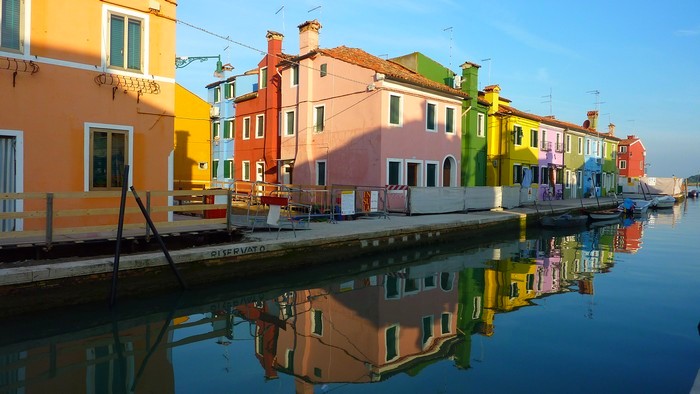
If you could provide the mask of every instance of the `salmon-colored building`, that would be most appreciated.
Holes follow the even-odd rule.
[[[0,143],[3,192],[93,192],[120,189],[124,179],[124,165],[130,165],[130,182],[138,189],[167,190],[171,182],[174,120],[176,3],[171,1],[145,0],[114,0],[110,2],[95,0],[30,1],[8,0],[2,3],[2,36],[0,40],[0,109]],[[33,200],[2,209],[19,211],[43,209],[46,203]],[[89,208],[96,206],[95,198],[76,201],[74,207]],[[62,218],[62,222],[80,225],[84,217]],[[12,229],[19,231],[25,224],[18,219]],[[100,219],[90,216],[90,224],[99,224]]]
[[[627,138],[621,141],[618,146],[617,165],[619,170],[620,182],[626,181],[630,183],[632,178],[637,178],[646,176],[645,160],[646,158],[646,150],[641,140],[636,135],[628,135]]]
[[[360,49],[342,46],[330,49],[319,49],[319,31],[321,24],[314,20],[299,25],[299,55],[280,63],[282,103],[280,111],[283,120],[281,134],[281,173],[290,175],[283,182],[296,184],[325,185],[340,184],[374,186],[397,185],[422,186],[459,186],[461,151],[461,114],[462,100],[468,97],[467,93],[430,80],[396,63],[376,57]]]

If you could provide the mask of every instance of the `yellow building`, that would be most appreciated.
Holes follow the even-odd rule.
[[[210,106],[207,102],[177,83],[175,93],[175,118],[174,125],[175,129],[174,138],[174,179],[173,183],[176,190],[185,189],[200,189],[209,188],[210,182],[211,147],[209,110]]]
[[[481,333],[488,336],[493,335],[495,314],[509,312],[531,304],[530,300],[534,299],[537,295],[533,287],[534,280],[537,270],[537,265],[529,262],[516,262],[508,260],[497,260],[490,263],[490,267],[485,270],[484,275],[485,280],[484,289],[484,326]]]
[[[9,185],[2,192],[79,192],[94,193],[122,189],[125,165],[129,165],[129,183],[141,190],[167,190],[171,185],[174,119],[176,2],[167,0],[71,0],[49,1],[3,0],[0,15],[2,30],[0,40],[0,106],[3,114],[0,118],[1,163],[0,184]],[[54,225],[102,224],[99,217],[82,216],[56,218]],[[20,212],[45,209],[46,202],[36,200],[20,200],[8,210]],[[96,208],[99,199],[83,198],[71,202],[73,208]],[[27,219],[13,229],[43,228],[44,224]]]
[[[491,105],[488,112],[487,155],[487,186],[511,186],[522,183],[523,169],[533,167],[539,167],[538,158],[539,150],[536,137],[539,132],[539,117],[518,110],[510,106],[510,100],[500,96],[501,88],[497,85],[492,85],[484,88],[486,101]]]

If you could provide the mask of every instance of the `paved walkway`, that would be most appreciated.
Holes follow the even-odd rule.
[[[292,254],[303,257],[304,253],[321,250],[343,252],[363,249],[364,253],[399,247],[403,242],[411,246],[432,237],[440,237],[443,233],[478,231],[485,226],[510,225],[516,222],[523,227],[527,221],[535,220],[541,215],[585,208],[609,207],[616,205],[612,198],[546,201],[507,210],[499,210],[415,216],[391,215],[387,218],[360,219],[334,222],[312,222],[308,229],[292,231],[287,229],[247,233],[241,242],[191,248],[169,252],[176,264],[199,263],[203,262],[208,265],[226,265],[233,269],[250,269],[250,262],[268,261]],[[114,255],[93,258],[42,262],[27,262],[23,264],[0,265],[0,289],[4,286],[27,285],[49,281],[95,275],[109,275],[113,270]],[[120,270],[131,270],[165,266],[167,262],[162,253],[158,252],[127,255],[121,255]]]

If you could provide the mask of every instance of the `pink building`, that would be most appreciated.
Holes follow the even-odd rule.
[[[318,48],[320,23],[315,20],[299,25],[300,55],[281,62],[278,69],[282,76],[281,89],[281,182],[308,185],[346,184],[368,186],[400,185],[419,186],[459,186],[461,135],[461,104],[468,94],[430,80],[396,63],[373,56],[359,49],[342,46],[330,49]]]

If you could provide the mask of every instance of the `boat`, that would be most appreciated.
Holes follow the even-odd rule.
[[[589,211],[587,212],[590,219],[595,221],[600,220],[608,220],[619,219],[624,211],[618,208],[614,208],[612,209],[608,209]]]
[[[655,197],[655,198],[651,200],[651,208],[654,209],[664,209],[671,208],[675,205],[676,201],[674,197],[666,195],[667,196]]]
[[[700,193],[699,191],[694,189],[689,191],[687,197],[690,198],[696,198],[700,197]]]
[[[543,227],[555,228],[570,227],[582,226],[586,224],[588,220],[588,215],[578,214],[565,213],[560,215],[553,215],[545,216],[541,218],[541,223]]]
[[[634,215],[639,216],[647,212],[648,209],[651,205],[652,201],[648,200],[634,199],[626,198],[618,208],[622,210],[625,213]]]

